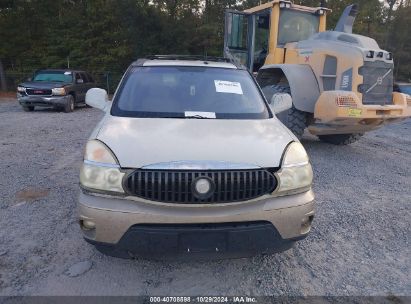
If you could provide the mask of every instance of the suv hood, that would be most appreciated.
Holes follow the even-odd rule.
[[[45,89],[60,88],[65,86],[69,84],[70,83],[55,82],[37,81],[33,81],[29,82],[25,82],[18,85],[20,86],[37,89]]]
[[[97,139],[105,143],[114,153],[122,168],[140,168],[144,166],[160,163],[179,161],[222,161],[255,165],[261,167],[279,167],[284,150],[290,141],[295,140],[285,127],[275,118],[264,120],[230,120],[208,119],[179,119],[157,118],[136,118],[116,117],[107,115],[103,124],[97,135]]]

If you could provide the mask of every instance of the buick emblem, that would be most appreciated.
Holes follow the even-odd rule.
[[[210,178],[206,177],[200,177],[192,181],[192,191],[195,196],[199,199],[207,199],[213,195],[215,186],[214,183]]]
[[[383,79],[385,78],[381,77],[378,77],[377,82],[378,85],[381,85],[383,83]]]
[[[209,180],[205,179],[200,179],[196,181],[195,186],[195,190],[200,194],[205,194],[209,192],[211,188],[211,185]]]

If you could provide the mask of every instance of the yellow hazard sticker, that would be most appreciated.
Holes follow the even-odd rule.
[[[348,116],[355,117],[360,117],[362,114],[362,109],[350,108],[348,110]]]

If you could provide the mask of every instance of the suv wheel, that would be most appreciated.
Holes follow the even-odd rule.
[[[351,134],[344,134],[324,135],[319,135],[318,137],[321,141],[336,145],[347,145],[355,142],[359,140],[363,135],[362,133],[355,133]]]
[[[23,110],[26,112],[30,112],[34,110],[34,106],[23,106]]]
[[[74,97],[71,95],[70,94],[67,102],[65,106],[64,107],[64,112],[66,113],[73,112],[74,110],[75,104]]]

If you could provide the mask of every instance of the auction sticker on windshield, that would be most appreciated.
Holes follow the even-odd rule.
[[[243,91],[242,90],[241,85],[239,82],[235,82],[219,80],[214,80],[216,89],[216,92],[223,93],[229,93],[243,95]]]
[[[185,117],[195,117],[197,116],[205,118],[210,118],[215,119],[216,117],[216,116],[215,112],[202,112],[188,111],[184,111]]]

